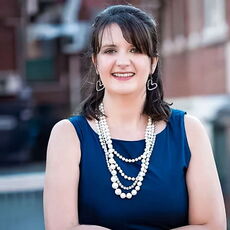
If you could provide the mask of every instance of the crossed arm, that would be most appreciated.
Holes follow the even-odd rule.
[[[77,205],[79,173],[79,167],[75,167],[80,163],[80,143],[78,138],[76,138],[76,133],[74,128],[68,120],[62,120],[55,125],[51,133],[47,151],[47,160],[45,181],[44,194],[44,213],[46,230],[104,230],[108,229],[100,226],[86,225],[79,225]],[[198,120],[187,115],[185,117],[185,125],[188,142],[191,152],[191,158],[186,177],[189,195],[189,225],[173,229],[176,230],[226,230],[226,217],[222,193],[212,152],[211,146],[205,130]]]

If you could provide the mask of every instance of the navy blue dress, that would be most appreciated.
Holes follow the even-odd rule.
[[[169,229],[188,225],[188,193],[186,183],[186,173],[191,156],[186,137],[184,122],[184,116],[185,112],[173,109],[166,127],[163,131],[156,136],[156,140],[152,155],[151,155],[149,167],[140,190],[132,199],[122,199],[115,194],[114,190],[111,186],[111,175],[107,167],[103,150],[100,144],[98,134],[91,128],[84,116],[76,116],[69,118],[75,128],[81,144],[81,154],[78,207],[79,217],[79,223],[89,225],[99,225],[114,230],[156,230]],[[142,154],[144,150],[145,140],[129,141],[112,139],[114,148],[121,154],[128,158],[133,158]],[[140,169],[140,162],[128,163],[115,159],[127,175],[136,176]],[[133,182],[121,180],[124,185],[128,186]]]

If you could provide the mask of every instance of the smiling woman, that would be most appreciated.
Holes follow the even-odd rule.
[[[107,8],[96,17],[93,29],[91,46],[92,50],[92,64],[88,74],[94,83],[93,88],[89,88],[89,96],[83,103],[81,114],[61,121],[56,124],[51,133],[47,151],[47,162],[44,195],[44,205],[46,229],[51,230],[103,229],[124,230],[161,230],[165,229],[196,230],[226,230],[225,212],[222,194],[211,148],[207,135],[199,121],[182,111],[173,109],[164,101],[162,85],[158,69],[158,60],[156,23],[151,17],[139,9],[132,6],[118,5]]]
[[[150,116],[155,120],[163,120],[167,122],[170,112],[169,106],[163,99],[163,94],[162,83],[159,72],[158,55],[158,37],[155,20],[144,12],[131,6],[121,5],[123,6],[113,6],[112,8],[108,8],[96,17],[93,27],[91,43],[91,50],[93,62],[88,73],[88,77],[87,81],[94,84],[89,84],[84,88],[89,91],[88,97],[83,104],[82,113],[80,113],[90,119],[95,118],[96,120],[100,112],[97,108],[102,101],[106,90],[96,90],[105,87],[100,87],[101,83],[103,83],[102,76],[100,76],[101,67],[107,66],[102,70],[113,71],[119,71],[122,73],[128,71],[132,68],[133,73],[138,70],[138,76],[133,79],[133,84],[142,81],[142,87],[144,83],[149,89],[156,87],[156,89],[145,91],[145,94],[141,93],[138,98],[142,95],[145,101],[144,105],[143,112]],[[130,84],[130,80],[119,86],[124,87],[120,89],[125,95],[125,85]],[[108,70],[108,64],[112,65],[115,60],[118,66],[113,66],[113,69]],[[144,72],[137,67],[140,66],[144,67]],[[106,77],[111,76],[112,72],[109,72]],[[98,62],[100,58],[103,62]],[[114,87],[118,86],[116,83]]]
[[[118,95],[128,94],[132,95],[136,98],[142,96],[142,99],[145,100],[146,87],[146,83],[148,78],[150,74],[154,73],[157,62],[157,58],[151,58],[146,54],[141,52],[131,44],[126,41],[119,26],[116,24],[112,24],[103,30],[101,49],[97,55],[92,59],[96,67],[101,80],[106,89],[106,93],[110,94],[112,93]]]

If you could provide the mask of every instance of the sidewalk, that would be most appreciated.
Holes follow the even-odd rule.
[[[15,229],[20,230],[44,230],[42,194],[44,182],[44,177],[45,163],[33,163],[33,164],[9,166],[4,167],[0,167],[0,229],[15,230]]]

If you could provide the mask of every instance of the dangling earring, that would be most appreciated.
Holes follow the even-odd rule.
[[[99,92],[103,90],[104,88],[104,86],[100,78],[99,73],[97,69],[97,65],[96,64],[95,69],[96,75],[98,76],[99,80],[96,81],[96,91]]]
[[[152,76],[148,79],[147,84],[147,88],[150,92],[151,91],[155,90],[158,86],[158,84],[153,82],[153,77]]]
[[[96,81],[96,91],[98,92],[103,90],[104,88],[104,86],[101,80],[100,79]]]

